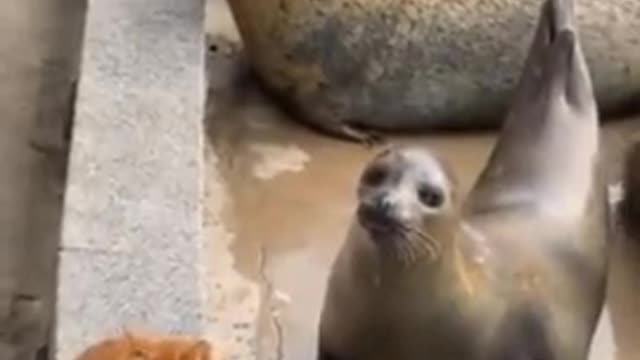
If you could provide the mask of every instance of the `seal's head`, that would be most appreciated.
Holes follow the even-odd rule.
[[[424,149],[412,147],[388,148],[377,155],[366,167],[361,177],[358,189],[359,206],[357,212],[359,224],[368,232],[371,239],[379,248],[390,249],[402,262],[413,261],[420,256],[427,255],[433,258],[437,257],[442,247],[442,232],[452,226],[451,221],[455,220],[457,211],[455,197],[456,181],[446,164],[434,154]]]

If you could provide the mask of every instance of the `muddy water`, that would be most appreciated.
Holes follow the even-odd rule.
[[[252,325],[247,327],[249,334],[223,330],[224,323],[213,329],[231,358],[242,358],[243,351],[238,343],[249,337],[254,341],[244,342],[259,359],[314,359],[316,329],[328,271],[334,256],[344,238],[353,210],[357,178],[364,164],[378,149],[370,149],[322,136],[290,120],[262,95],[245,75],[241,61],[226,48],[220,47],[210,57],[211,90],[207,123],[209,139],[218,157],[215,164],[224,180],[227,199],[225,203],[223,224],[232,237],[228,244],[228,254],[232,259],[227,271],[234,274],[236,280],[217,286],[217,296],[223,297],[240,283],[256,295],[244,305],[236,304],[232,311],[228,305],[217,307],[221,322],[235,321],[234,314],[242,306],[252,309]],[[634,340],[640,338],[640,280],[640,246],[628,241],[618,241],[612,261],[609,299],[606,312],[593,345],[591,360],[640,360],[640,347]],[[460,179],[463,188],[468,189],[484,164],[495,139],[494,134],[456,134],[393,138],[391,142],[420,144],[431,148],[449,160]],[[611,184],[617,181],[621,156],[629,141],[640,132],[640,119],[630,119],[607,125],[603,130],[603,151]],[[223,2],[215,0],[208,5],[220,22],[212,22],[208,32],[231,39],[238,39]]]

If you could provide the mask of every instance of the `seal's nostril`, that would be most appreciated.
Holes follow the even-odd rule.
[[[390,202],[386,196],[380,196],[375,203],[374,208],[375,206],[375,211],[384,216],[389,216],[391,212],[392,208],[392,206]]]
[[[361,203],[358,209],[358,215],[359,219],[364,226],[378,229],[383,228],[395,228],[398,224],[397,209],[392,200],[385,194],[380,194],[365,202]]]

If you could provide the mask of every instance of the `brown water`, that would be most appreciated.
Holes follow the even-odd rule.
[[[226,186],[227,199],[225,203],[223,225],[230,238],[226,255],[214,254],[214,260],[224,255],[232,258],[226,270],[219,266],[217,274],[227,281],[216,281],[214,297],[225,299],[212,304],[219,320],[212,330],[232,358],[244,358],[249,351],[242,347],[255,349],[258,359],[314,359],[316,328],[328,271],[334,256],[345,235],[354,207],[354,190],[358,176],[365,162],[378,150],[325,137],[287,118],[248,81],[238,85],[238,59],[223,49],[210,56],[211,93],[207,122],[209,138],[218,158],[208,156],[210,162],[215,161]],[[640,359],[640,346],[633,340],[640,339],[640,279],[640,247],[628,242],[619,242],[613,255],[607,316],[602,321],[593,346],[592,360],[625,360]],[[465,189],[469,187],[483,166],[495,139],[494,134],[456,134],[393,138],[391,142],[424,144],[445,156],[458,174]],[[603,133],[603,150],[611,183],[617,182],[621,154],[634,134],[640,134],[640,120],[629,119],[605,126]],[[238,39],[223,2],[210,0],[210,33]],[[207,204],[211,208],[219,206],[219,198],[210,197]],[[245,294],[232,301],[234,292]],[[229,327],[225,322],[240,321]]]

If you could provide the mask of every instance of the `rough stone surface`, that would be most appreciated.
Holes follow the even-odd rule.
[[[88,8],[80,79],[77,93],[76,112],[66,194],[59,273],[55,359],[71,359],[90,343],[120,330],[124,326],[142,326],[168,332],[197,334],[203,330],[203,298],[200,286],[201,215],[203,138],[202,121],[205,98],[203,0],[90,0]]]

